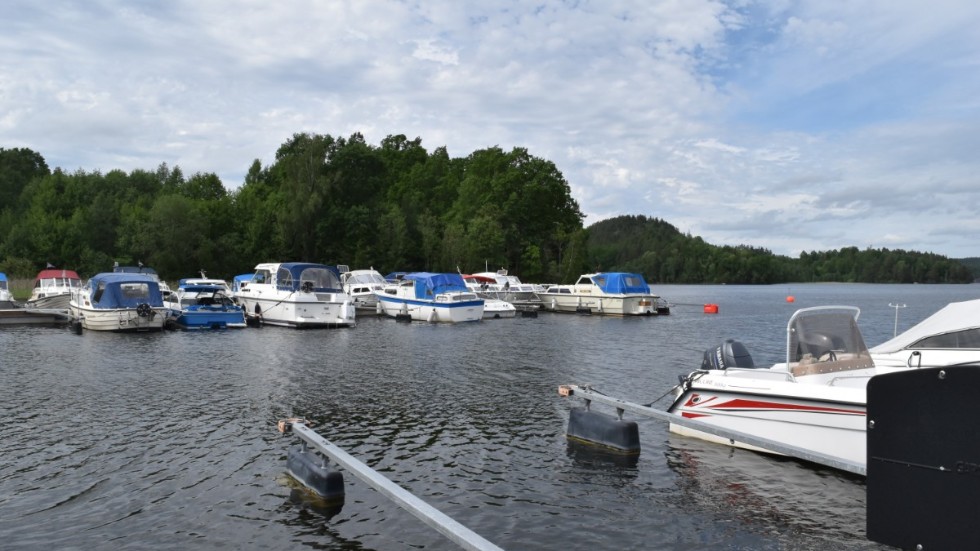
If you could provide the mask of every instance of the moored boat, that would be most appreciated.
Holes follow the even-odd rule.
[[[652,293],[649,286],[640,274],[620,272],[589,273],[582,275],[574,285],[552,285],[536,294],[540,299],[542,308],[549,311],[621,316],[646,315],[656,315],[663,312],[665,305],[659,296]]]
[[[82,286],[82,281],[76,272],[69,270],[48,268],[39,272],[35,278],[31,295],[24,305],[28,308],[66,310],[68,309],[72,291]]]
[[[0,308],[12,308],[15,306],[9,287],[9,280],[5,273],[0,272]]]
[[[980,299],[951,303],[903,333],[869,350],[876,365],[883,366],[918,368],[929,367],[944,367],[958,365],[980,365]]]
[[[688,374],[677,388],[669,412],[728,430],[766,439],[841,461],[859,465],[866,464],[866,386],[873,376],[903,369],[876,366],[857,326],[859,309],[845,305],[799,309],[788,322],[786,338],[787,350],[786,361],[768,367],[756,366],[746,348],[737,341],[729,340],[719,347],[706,351],[701,368]],[[671,423],[672,432],[730,445],[763,451],[772,451]]]
[[[546,290],[544,286],[522,282],[517,276],[509,274],[507,269],[501,269],[495,272],[481,272],[462,276],[469,287],[480,296],[486,299],[492,299],[503,300],[516,305],[536,305],[540,303],[539,292]]]
[[[224,280],[203,278],[189,278],[180,280],[177,290],[171,295],[171,299],[164,304],[170,308],[168,323],[182,329],[209,329],[242,328],[246,327],[244,308],[234,302],[230,287]]]
[[[355,326],[355,309],[351,297],[344,292],[340,281],[339,272],[336,267],[320,264],[296,262],[282,263],[264,263],[257,265],[251,280],[238,291],[237,296],[245,311],[247,317],[266,324],[300,328],[350,327]]]
[[[513,303],[503,300],[488,298],[484,298],[484,306],[483,319],[499,319],[512,318],[516,317],[517,309]]]
[[[164,306],[159,283],[156,278],[149,274],[115,272],[98,274],[90,278],[83,286],[73,290],[69,304],[69,314],[72,321],[84,329],[104,331],[149,331],[162,329],[169,310]]]
[[[482,320],[484,312],[484,300],[469,290],[459,274],[418,272],[403,275],[398,283],[388,285],[380,291],[376,292],[382,312],[389,317],[419,321],[454,323]]]
[[[337,266],[341,273],[341,281],[345,292],[350,295],[357,310],[367,313],[377,313],[379,309],[376,292],[382,290],[388,283],[380,273],[372,268],[368,269],[351,270],[346,266]]]

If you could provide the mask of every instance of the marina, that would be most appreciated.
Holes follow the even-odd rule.
[[[359,318],[355,329],[336,331],[295,331],[271,326],[224,331],[74,334],[63,326],[13,326],[0,329],[0,346],[6,351],[0,378],[0,407],[9,421],[0,428],[5,460],[0,467],[0,534],[11,548],[97,548],[110,540],[118,547],[192,549],[234,548],[459,549],[366,484],[350,483],[340,511],[318,505],[286,472],[286,451],[293,442],[275,431],[277,420],[300,415],[315,422],[317,432],[375,470],[503,549],[892,549],[865,538],[865,479],[839,470],[710,443],[670,433],[663,422],[636,417],[643,451],[632,458],[610,455],[569,442],[565,434],[571,403],[554,392],[561,383],[587,384],[636,403],[654,402],[700,364],[705,349],[733,336],[746,343],[757,363],[775,363],[785,356],[785,321],[799,307],[849,303],[861,308],[860,326],[869,346],[892,339],[896,300],[906,304],[897,323],[899,333],[952,302],[978,298],[972,285],[833,285],[782,286],[657,286],[671,301],[671,316],[617,317],[548,314],[468,324],[403,323],[377,316]],[[720,305],[716,314],[705,315],[706,302]],[[664,410],[669,398],[652,405]]]

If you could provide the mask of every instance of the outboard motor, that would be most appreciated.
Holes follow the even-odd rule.
[[[751,368],[756,367],[749,353],[744,345],[740,342],[730,339],[726,339],[723,344],[711,349],[707,349],[704,353],[704,357],[701,370],[723,370],[730,367]]]

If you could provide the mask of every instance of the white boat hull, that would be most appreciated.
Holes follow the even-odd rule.
[[[456,323],[478,321],[483,318],[484,300],[449,303],[441,303],[379,295],[379,305],[383,314],[394,318],[405,317],[414,321],[420,321],[446,323]]]
[[[72,292],[68,291],[63,293],[48,294],[37,298],[32,298],[25,303],[25,307],[29,308],[42,309],[68,310]]]
[[[153,308],[148,316],[140,316],[136,308],[108,309],[97,309],[81,307],[73,303],[69,307],[70,318],[80,323],[82,328],[87,330],[125,332],[146,331],[154,331],[163,329],[168,313],[167,309],[159,307]]]
[[[542,308],[548,311],[558,312],[587,313],[601,315],[628,316],[641,316],[658,315],[655,297],[647,295],[599,296],[588,294],[539,293]]]
[[[270,298],[262,297],[246,291],[238,295],[239,300],[244,308],[247,316],[268,325],[302,328],[353,327],[356,323],[355,307],[347,295],[335,293],[288,293],[289,296],[278,298],[274,296]]]

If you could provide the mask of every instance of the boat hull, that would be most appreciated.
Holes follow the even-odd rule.
[[[71,297],[71,291],[61,293],[49,294],[28,300],[24,307],[36,309],[68,310]]]
[[[406,317],[414,321],[421,321],[445,323],[459,323],[482,320],[484,312],[484,300],[443,303],[379,295],[379,305],[383,314],[395,318]]]
[[[353,327],[356,323],[354,306],[347,295],[328,293],[291,293],[281,298],[267,298],[253,296],[246,292],[240,293],[238,297],[248,317],[269,325],[299,328],[332,328]]]
[[[204,311],[196,310],[172,311],[170,322],[175,327],[186,330],[240,328],[247,327],[243,308],[234,309]]]
[[[866,464],[866,414],[864,388],[838,389],[838,398],[834,399],[814,395],[806,396],[808,385],[789,382],[773,382],[762,385],[749,382],[722,381],[720,377],[706,377],[691,383],[678,395],[670,409],[672,413],[730,430],[772,440],[853,463]],[[772,453],[772,451],[672,424],[670,432],[742,448]]]
[[[542,308],[547,311],[573,313],[584,313],[615,316],[647,316],[658,315],[657,302],[656,297],[648,295],[598,296],[590,294],[538,293]]]
[[[163,329],[167,314],[167,309],[158,307],[151,308],[148,315],[141,316],[136,308],[104,309],[96,309],[80,307],[75,304],[71,304],[69,311],[72,319],[80,323],[83,329],[99,331],[126,332],[156,331]]]

